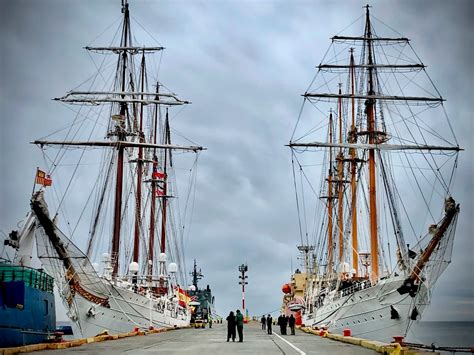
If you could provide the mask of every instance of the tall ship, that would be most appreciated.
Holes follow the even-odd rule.
[[[332,37],[330,46],[317,69],[317,73],[303,96],[303,102],[290,143],[294,182],[299,219],[299,249],[302,254],[304,281],[296,287],[302,275],[294,275],[293,282],[285,286],[285,310],[301,311],[301,322],[307,326],[323,327],[335,332],[351,329],[352,335],[389,342],[393,336],[404,336],[428,308],[436,282],[450,262],[457,221],[460,209],[452,193],[460,148],[444,106],[444,99],[429,76],[425,65],[413,49],[411,41],[371,14],[371,7],[367,5],[362,16],[339,34]],[[297,299],[294,287],[304,290],[304,296]]]
[[[37,169],[36,178],[37,188],[33,190],[27,222],[16,238],[19,255],[32,255],[33,245],[44,270],[53,277],[76,336],[89,337],[106,330],[110,333],[122,333],[141,328],[186,326],[190,324],[191,310],[186,300],[186,272],[184,246],[189,231],[183,227],[189,221],[188,204],[192,203],[195,190],[197,159],[203,147],[193,144],[180,133],[179,137],[185,144],[175,144],[171,123],[177,113],[174,108],[182,108],[191,102],[181,99],[160,81],[159,67],[163,49],[162,45],[148,46],[138,42],[137,33],[133,33],[129,2],[122,0],[121,21],[110,44],[89,45],[84,48],[92,55],[97,72],[78,87],[55,100],[70,108],[73,114],[72,121],[65,127],[60,127],[46,137],[33,141],[43,152],[45,168]],[[143,36],[153,37],[144,28],[137,26]],[[178,204],[180,193],[183,198],[182,207]],[[180,119],[184,115],[180,109]]]

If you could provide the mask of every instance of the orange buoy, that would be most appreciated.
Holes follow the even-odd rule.
[[[286,294],[292,293],[291,292],[291,286],[288,284],[284,284],[282,287],[282,292]]]

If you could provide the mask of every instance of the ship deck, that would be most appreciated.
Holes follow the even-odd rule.
[[[54,350],[54,355],[61,354],[77,353],[88,354],[117,354],[121,353],[146,354],[152,353],[175,354],[201,354],[205,353],[218,354],[335,354],[361,355],[376,354],[376,352],[359,346],[336,341],[306,333],[300,330],[296,330],[296,335],[281,336],[277,326],[273,327],[273,335],[267,335],[265,331],[261,330],[261,326],[256,322],[251,322],[244,326],[244,343],[234,342],[226,342],[226,324],[214,324],[212,328],[198,329],[191,328],[143,336],[133,337],[110,341],[97,342],[62,350]],[[52,354],[52,351],[41,351],[34,354]]]

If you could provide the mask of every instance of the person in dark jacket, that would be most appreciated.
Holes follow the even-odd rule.
[[[291,332],[291,335],[295,335],[295,319],[292,313],[289,318],[289,321],[288,321]]]
[[[272,333],[272,324],[273,320],[270,314],[269,313],[266,319],[267,325],[267,333],[271,335]]]
[[[233,311],[231,311],[226,319],[227,321],[227,341],[228,343],[231,337],[232,339],[232,341],[235,342],[236,332],[236,320]]]
[[[266,320],[265,315],[262,315],[261,322],[262,330],[266,330]]]
[[[243,316],[240,310],[236,310],[236,315],[235,319],[239,338],[239,342],[243,342]]]
[[[285,334],[284,323],[284,316],[282,315],[281,314],[278,318],[277,324],[279,325],[280,329],[280,334],[283,335]]]

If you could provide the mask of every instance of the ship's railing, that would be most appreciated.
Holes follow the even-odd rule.
[[[373,286],[370,280],[366,279],[368,280],[365,280],[359,281],[352,285],[336,292],[333,299],[335,300],[346,296],[365,289],[369,288]]]
[[[52,293],[54,286],[54,279],[43,271],[37,270],[32,268],[14,265],[0,264],[0,282],[6,282],[23,281],[27,286]]]

